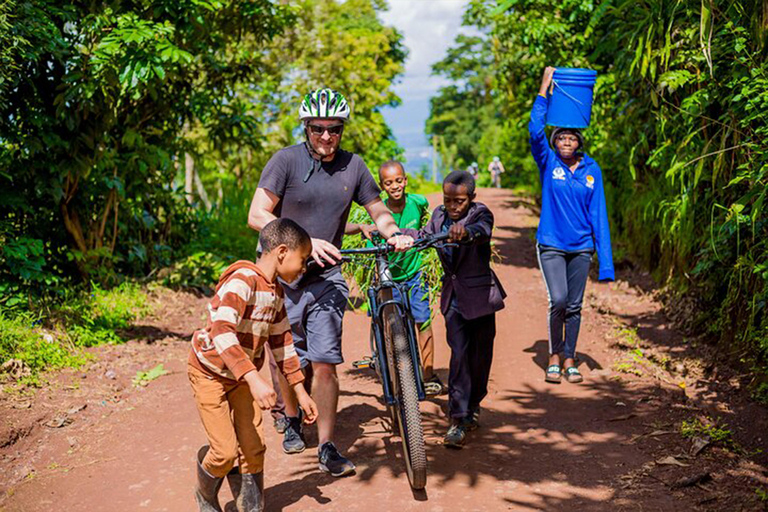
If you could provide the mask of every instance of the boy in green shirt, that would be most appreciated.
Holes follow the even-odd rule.
[[[404,284],[410,295],[411,312],[417,326],[426,393],[433,396],[443,392],[443,385],[433,370],[434,362],[434,341],[430,321],[431,313],[427,289],[423,284],[421,271],[422,261],[420,252],[411,251],[402,253],[394,253],[389,256],[391,274],[396,282]],[[422,195],[406,193],[407,176],[401,162],[392,160],[384,163],[379,170],[379,183],[388,196],[386,204],[393,216],[398,228],[420,230],[429,216],[429,205],[427,199]],[[376,229],[374,225],[349,225],[346,234],[361,232],[370,240],[372,231]],[[397,299],[398,292],[396,289],[394,294]]]

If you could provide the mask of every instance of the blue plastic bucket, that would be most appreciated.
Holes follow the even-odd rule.
[[[589,69],[575,68],[556,68],[553,77],[553,87],[549,102],[546,123],[551,126],[574,128],[586,128],[590,125],[593,94],[593,89],[598,72]]]

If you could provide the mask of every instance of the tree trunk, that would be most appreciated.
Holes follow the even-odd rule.
[[[197,192],[207,211],[211,210],[212,206],[198,173],[193,169],[193,175],[195,187]]]
[[[192,157],[189,153],[185,153],[185,196],[187,200],[190,204],[194,202],[193,189],[194,161]]]

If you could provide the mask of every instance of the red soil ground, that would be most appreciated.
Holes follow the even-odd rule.
[[[472,433],[464,451],[448,451],[440,443],[447,426],[445,395],[422,405],[430,466],[427,490],[413,494],[404,473],[398,437],[391,436],[378,382],[371,373],[353,371],[350,362],[367,355],[368,321],[365,315],[350,312],[345,317],[344,350],[347,361],[339,367],[341,382],[337,445],[359,466],[355,476],[336,480],[317,471],[315,431],[308,433],[310,448],[301,455],[283,455],[278,434],[267,424],[266,482],[268,510],[394,511],[599,510],[764,510],[765,504],[758,491],[768,492],[765,454],[759,453],[768,432],[765,407],[747,401],[738,389],[738,379],[704,373],[703,352],[675,331],[654,299],[649,277],[620,265],[616,284],[589,283],[578,351],[585,383],[552,385],[542,381],[547,349],[546,294],[536,261],[533,238],[537,221],[530,204],[505,190],[481,190],[479,199],[487,203],[496,214],[495,242],[504,260],[496,268],[509,295],[505,310],[500,312],[489,396],[484,403],[480,429]],[[193,511],[194,453],[205,440],[185,374],[189,335],[202,323],[206,298],[164,290],[162,300],[171,305],[133,332],[134,342],[96,350],[94,362],[83,370],[62,372],[31,396],[7,392],[0,400],[0,510],[9,512],[62,510],[113,511]],[[693,456],[691,439],[681,436],[680,425],[697,419],[728,424],[735,444],[714,443]],[[436,366],[445,381],[449,356],[442,317],[435,320]],[[170,373],[137,390],[130,384],[135,372],[163,363]],[[679,486],[680,479],[705,474],[710,478],[692,486]],[[70,423],[55,429],[56,421],[65,415]],[[221,503],[231,501],[224,484]]]

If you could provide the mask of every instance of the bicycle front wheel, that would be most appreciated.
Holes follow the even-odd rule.
[[[419,406],[417,387],[412,357],[404,322],[396,306],[388,306],[383,315],[385,330],[385,342],[388,346],[387,352],[392,357],[390,364],[394,395],[397,402],[395,406],[396,412],[397,427],[401,438],[406,469],[410,485],[414,489],[423,489],[426,484],[426,468],[427,464],[424,437]]]

